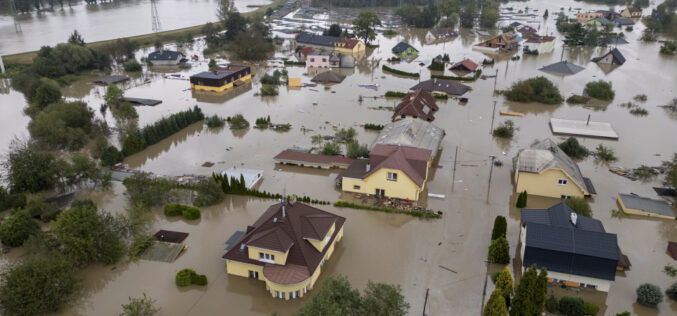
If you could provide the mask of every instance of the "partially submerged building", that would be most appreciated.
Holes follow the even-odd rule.
[[[642,17],[642,10],[639,8],[630,7],[623,9],[620,13],[620,15],[623,17],[630,18],[634,18],[638,19]]]
[[[426,33],[425,39],[427,43],[439,42],[453,39],[458,37],[458,33],[452,28],[433,28]]]
[[[308,54],[306,60],[306,64],[308,67],[323,68],[328,68],[332,67],[329,59],[333,56],[329,52],[323,51],[316,51]]]
[[[452,80],[442,79],[433,78],[428,80],[423,81],[410,88],[410,90],[422,90],[433,94],[440,95],[447,95],[460,96],[467,92],[467,91],[471,90],[471,87]]]
[[[624,56],[622,54],[617,48],[614,48],[608,52],[600,57],[596,57],[592,59],[592,62],[595,62],[599,64],[605,64],[622,65],[624,64],[626,60]]]
[[[297,166],[315,168],[326,169],[341,168],[345,169],[352,163],[353,159],[339,155],[329,155],[315,154],[297,150],[289,149],[284,150],[274,157],[274,161],[280,164],[297,165]]]
[[[491,53],[508,52],[517,50],[519,46],[519,42],[518,38],[514,32],[506,32],[481,42],[473,46],[473,50]]]
[[[673,207],[667,202],[663,200],[653,199],[633,194],[626,194],[620,193],[617,199],[617,203],[621,211],[628,214],[669,219],[673,220],[677,219]]]
[[[302,203],[285,201],[269,207],[255,223],[247,227],[246,232],[239,241],[232,246],[223,257],[226,261],[226,270],[228,274],[265,281],[266,289],[272,297],[288,300],[303,297],[308,291],[313,289],[325,263],[334,252],[336,243],[342,240],[345,218]]]
[[[408,93],[404,96],[401,101],[396,107],[392,118],[392,122],[406,118],[415,118],[427,121],[435,121],[434,113],[439,110],[434,97],[431,93],[421,90]]]
[[[582,12],[576,14],[576,20],[578,23],[582,23],[582,24],[594,19],[603,17],[605,15],[601,12]]]
[[[365,43],[358,39],[340,38],[334,42],[334,47],[335,51],[339,53],[355,55],[356,54],[363,53],[366,49]]]
[[[523,45],[525,51],[533,52],[537,52],[538,54],[545,53],[551,53],[554,49],[555,37],[551,36],[545,36],[535,35],[530,37],[525,41]]]
[[[427,149],[431,151],[432,157],[436,157],[441,145],[441,142],[446,133],[443,129],[429,122],[418,119],[406,118],[385,125],[374,142],[372,143],[371,148],[379,144],[402,146]]]
[[[599,291],[608,292],[611,284],[615,279],[616,271],[626,269],[630,264],[626,257],[620,252],[616,234],[607,233],[599,220],[577,214],[568,206],[562,202],[546,210],[521,210],[520,241],[521,249],[520,253],[523,271],[532,265],[547,269],[549,282],[569,287],[578,287],[594,289]]]
[[[325,84],[330,83],[340,83],[344,80],[346,76],[345,75],[329,70],[331,71],[326,71],[318,74],[311,79],[312,82],[325,83]]]
[[[457,71],[472,72],[478,69],[479,65],[473,61],[469,59],[465,59],[452,65],[448,70]]]
[[[563,75],[572,75],[577,73],[585,69],[584,67],[574,64],[565,60],[563,61],[557,62],[543,67],[539,69],[541,71],[555,73]]]
[[[210,71],[201,72],[190,77],[191,89],[198,90],[220,92],[224,91],[234,86],[238,86],[246,82],[251,80],[251,70],[249,66],[231,65],[224,67],[220,67]]]
[[[418,50],[409,44],[404,42],[400,42],[392,48],[392,53],[399,56],[403,58],[409,58],[418,55]]]
[[[301,45],[305,47],[310,47],[320,49],[333,49],[336,41],[340,38],[331,36],[317,35],[312,33],[302,32],[295,37],[295,41],[297,45]]]
[[[151,64],[156,66],[163,65],[175,65],[179,64],[183,56],[180,52],[173,51],[169,50],[161,50],[150,53],[147,58],[147,59]]]
[[[545,139],[534,142],[530,148],[520,150],[513,160],[513,169],[516,192],[526,191],[529,195],[534,195],[558,198],[583,197],[590,196],[596,193],[591,181],[583,176],[577,164],[560,149],[556,143],[549,139]]]

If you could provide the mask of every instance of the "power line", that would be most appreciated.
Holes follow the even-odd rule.
[[[153,32],[160,32],[161,30],[161,25],[159,17],[159,14],[157,10],[156,2],[155,0],[151,0],[151,10],[152,28]]]

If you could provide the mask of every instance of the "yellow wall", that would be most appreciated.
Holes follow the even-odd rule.
[[[348,48],[335,46],[335,51],[340,53],[351,54],[357,54],[365,51],[366,49],[366,45],[361,40],[359,43],[355,45],[352,49]]]
[[[233,87],[233,85],[234,81],[229,83],[228,83],[223,86],[219,87],[208,86],[202,85],[191,84],[191,88],[195,90],[211,91],[218,92],[222,92]],[[251,80],[251,74],[249,74],[236,80],[248,81]]]
[[[366,178],[362,179],[348,178],[344,177],[342,180],[342,191],[374,195],[377,189],[385,189],[385,196],[403,199],[418,200],[419,193],[425,188],[425,179],[422,187],[420,187],[409,178],[403,171],[394,169],[385,168],[381,168]],[[397,181],[391,181],[387,180],[387,176],[388,172],[393,172],[397,173]],[[360,186],[360,189],[354,189],[355,184],[356,185]],[[430,162],[428,162],[429,167]]]
[[[286,264],[286,261],[288,253],[279,252],[261,248],[251,246],[247,246],[249,259],[254,260],[259,260],[259,253],[267,253],[273,255],[274,255],[274,260],[275,264],[279,264],[282,265]]]
[[[622,200],[619,195],[619,197],[617,197],[617,203],[622,211],[627,214],[638,215],[650,217],[654,217],[666,219],[674,219],[677,217],[673,216],[670,216],[662,215],[654,213],[646,212],[642,210],[629,208],[625,206]]]
[[[559,198],[563,195],[568,195],[572,197],[584,197],[586,193],[568,174],[561,169],[547,169],[539,174],[523,172],[517,172],[516,176],[516,191],[518,192],[527,191],[528,194],[533,195],[552,197]],[[567,179],[568,183],[565,185],[558,185],[558,179]]]
[[[226,270],[228,274],[230,274],[249,278],[249,270],[258,272],[258,280],[264,280],[263,273],[263,266],[256,265],[230,260],[226,260]]]
[[[320,240],[311,239],[307,239],[318,251],[322,251],[325,247],[326,245],[325,241],[327,237],[328,236],[332,236],[335,230],[335,224],[332,224],[332,225],[325,236]]]

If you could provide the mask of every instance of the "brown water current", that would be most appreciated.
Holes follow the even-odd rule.
[[[554,52],[513,61],[507,56],[498,57],[495,65],[483,68],[483,74],[498,77],[469,83],[473,90],[463,96],[471,100],[463,106],[456,100],[440,101],[434,124],[447,130],[439,160],[427,192],[447,195],[444,199],[428,198],[420,203],[445,213],[442,219],[428,221],[406,216],[322,206],[326,210],[347,217],[345,236],[320,278],[343,273],[361,290],[369,280],[401,285],[412,315],[422,312],[426,288],[430,294],[426,312],[430,315],[479,315],[486,274],[501,268],[484,264],[494,216],[506,215],[512,256],[517,256],[519,223],[510,171],[512,156],[536,139],[548,137],[561,142],[565,137],[553,136],[547,123],[551,117],[610,122],[620,137],[618,141],[578,138],[590,150],[600,144],[613,148],[620,159],[614,165],[628,167],[659,164],[677,152],[677,117],[658,107],[677,96],[677,59],[658,55],[659,44],[638,42],[643,27],[638,24],[633,32],[624,32],[630,44],[617,46],[628,60],[624,65],[608,71],[589,60],[606,52],[609,48],[568,48],[562,55],[562,42],[558,40]],[[207,115],[230,116],[241,113],[253,125],[256,118],[270,115],[272,123],[290,123],[293,129],[283,133],[267,130],[232,131],[226,127],[214,130],[197,123],[125,160],[130,167],[165,175],[210,174],[233,166],[264,170],[260,189],[272,192],[306,195],[316,199],[335,201],[343,197],[333,181],[338,172],[277,165],[271,159],[282,150],[294,146],[311,148],[311,135],[334,135],[334,127],[356,127],[359,142],[370,144],[377,135],[358,126],[365,123],[387,124],[393,112],[369,108],[396,105],[397,99],[371,98],[389,91],[406,91],[419,80],[397,77],[380,70],[396,42],[407,41],[422,52],[414,62],[390,65],[398,69],[421,73],[426,80],[430,72],[418,62],[428,63],[439,54],[448,53],[455,62],[468,57],[478,62],[491,57],[470,49],[480,38],[466,30],[454,41],[430,45],[423,43],[426,30],[410,30],[389,38],[378,36],[379,48],[369,52],[341,84],[293,90],[280,85],[278,97],[256,97],[265,68],[256,68],[253,82],[222,95],[191,92],[188,81],[163,79],[160,72],[180,72],[176,69],[154,69],[125,84],[125,96],[162,99],[163,103],[154,107],[137,107],[140,127],[165,116],[198,104]],[[223,203],[203,209],[203,218],[197,221],[169,220],[157,210],[152,230],[167,229],[188,232],[188,250],[172,264],[139,260],[110,266],[93,266],[83,271],[85,294],[63,311],[63,315],[117,314],[128,297],[145,293],[156,300],[165,315],[268,315],[275,310],[282,315],[292,315],[307,298],[287,302],[270,298],[263,283],[226,275],[222,257],[228,236],[254,222],[273,201],[242,197],[228,197]],[[632,262],[631,270],[618,274],[608,293],[554,289],[563,295],[580,295],[602,307],[604,316],[627,310],[637,315],[675,315],[677,303],[669,301],[660,304],[658,309],[647,309],[634,304],[637,285],[648,281],[664,289],[677,280],[662,273],[663,266],[675,262],[664,252],[668,241],[677,241],[677,222],[636,217],[617,218],[610,216],[619,192],[656,196],[651,187],[660,184],[635,182],[608,172],[608,167],[589,158],[579,163],[583,175],[592,179],[598,193],[591,202],[594,217],[603,221],[606,231],[618,234],[619,246]],[[544,75],[557,85],[564,97],[581,93],[586,82],[601,79],[612,81],[616,94],[614,101],[594,107],[513,103],[493,95],[493,89],[505,89],[517,80]],[[5,149],[14,134],[26,134],[27,119],[21,112],[26,103],[20,93],[0,94],[0,146]],[[519,129],[512,141],[495,140],[490,134],[494,101],[498,110],[525,112],[526,117],[510,117]],[[113,126],[116,122],[108,112],[104,117],[99,111],[104,88],[85,83],[92,80],[85,78],[63,91],[68,98],[84,100]],[[559,7],[607,8],[573,1],[510,3],[515,9],[524,7],[550,9],[550,19],[537,18],[542,33],[555,33],[554,18]],[[111,190],[93,196],[98,205],[108,211],[121,212],[127,204],[123,186],[117,182]],[[192,268],[209,276],[209,286],[180,289],[174,285],[174,273],[183,268]],[[541,67],[558,61],[562,58],[587,68],[574,76],[563,77],[537,71]],[[650,112],[648,116],[636,117],[618,104],[631,101],[636,94],[647,94],[648,102],[639,104]],[[528,208],[547,208],[560,200],[530,197]],[[290,77],[299,77],[310,83],[310,71],[301,67],[287,67]],[[491,155],[504,164],[493,168],[492,182],[488,193]],[[206,63],[182,72],[187,75],[206,69]],[[378,92],[357,86],[372,83],[381,84]],[[495,114],[493,126],[509,119]],[[207,160],[216,164],[210,168],[200,167]],[[518,274],[519,262],[513,262],[513,271]],[[455,157],[457,161],[456,175],[452,183]],[[489,280],[487,293],[494,287]],[[277,52],[279,58],[289,53]]]

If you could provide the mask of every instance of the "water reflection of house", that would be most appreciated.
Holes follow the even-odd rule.
[[[611,284],[615,280],[616,270],[626,270],[630,264],[628,258],[621,253],[619,248],[616,234],[607,233],[599,220],[577,214],[568,206],[562,202],[546,210],[521,210],[520,241],[521,248],[520,255],[522,259],[522,271],[532,265],[547,269],[549,283],[569,287],[594,289],[599,291],[608,292]]]
[[[431,93],[421,90],[408,93],[404,96],[401,101],[396,107],[392,118],[392,122],[406,118],[416,118],[431,122],[435,120],[434,113],[440,108],[436,105],[436,101],[434,97]]]
[[[412,118],[405,118],[386,125],[372,146],[369,159],[357,159],[343,172],[338,176],[337,183],[341,185],[343,191],[384,197],[414,200],[418,200],[424,188],[429,175],[430,167],[439,150],[441,141],[445,134],[444,130],[426,121]]]
[[[516,186],[516,192],[521,192],[526,191],[529,195],[534,195],[558,198],[581,197],[590,196],[596,193],[591,181],[583,176],[577,164],[573,161],[560,149],[556,143],[549,139],[537,141],[529,148],[520,150],[513,160],[513,165],[514,179]]]
[[[425,36],[426,43],[431,43],[449,40],[456,38],[459,34],[452,28],[435,28],[428,31]]]
[[[519,42],[517,37],[514,32],[506,32],[484,41],[479,43],[473,46],[473,50],[475,50],[493,53],[507,51],[512,51],[516,50],[519,46]]]
[[[226,269],[228,274],[256,279],[265,282],[267,290],[273,297],[288,300],[302,297],[313,288],[326,262],[334,252],[336,243],[342,239],[345,218],[333,214],[298,202],[284,201],[269,207],[263,215],[253,224],[248,227],[243,237],[229,249],[223,257],[226,261]]]
[[[219,67],[211,71],[207,71],[196,74],[190,77],[191,88],[194,90],[199,90],[221,92],[233,87],[241,85],[251,80],[251,70],[249,66],[229,65],[224,67]]]

